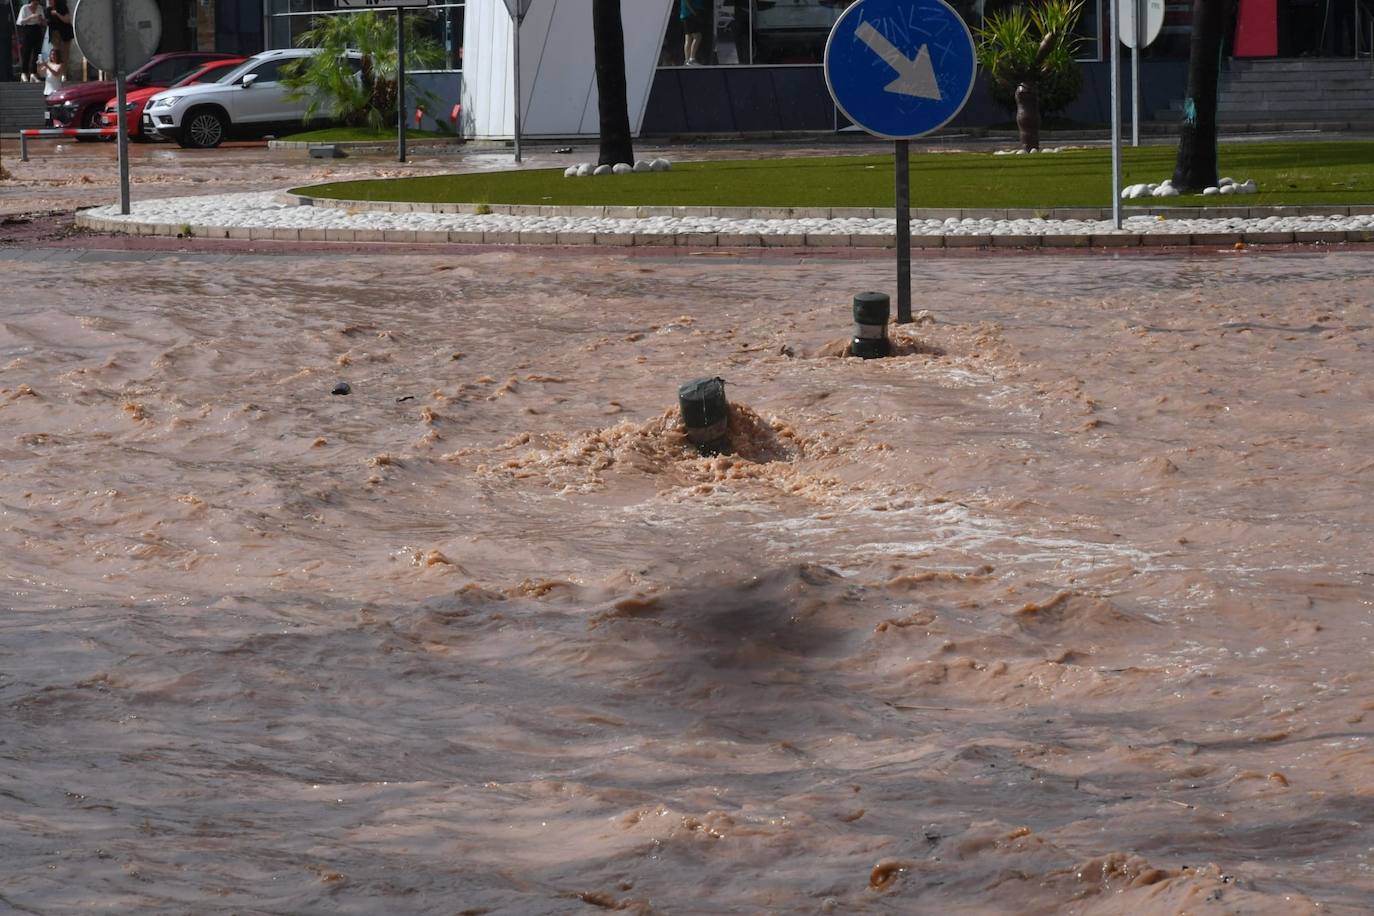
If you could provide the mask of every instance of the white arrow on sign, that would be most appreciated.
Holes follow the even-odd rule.
[[[914,60],[908,58],[867,21],[857,27],[855,35],[898,73],[898,78],[884,87],[885,91],[911,96],[941,101],[942,95],[937,84],[927,45],[921,46]]]

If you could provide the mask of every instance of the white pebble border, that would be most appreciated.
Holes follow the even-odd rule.
[[[275,191],[137,201],[126,216],[113,205],[78,212],[78,227],[140,235],[190,235],[201,238],[306,241],[482,243],[486,244],[829,247],[893,247],[896,230],[892,211],[859,210],[860,215],[840,215],[835,211],[752,211],[752,215],[707,215],[714,211],[698,208],[502,207],[503,212],[436,212],[419,209],[382,209],[343,202],[302,207],[301,200]],[[967,215],[911,219],[912,244],[916,247],[1087,247],[1091,246],[1273,244],[1312,242],[1374,241],[1374,206],[1280,215],[1197,215],[1195,211],[1175,211],[1165,215],[1131,215],[1117,231],[1109,219],[1020,217]]]

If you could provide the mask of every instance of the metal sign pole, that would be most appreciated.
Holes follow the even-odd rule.
[[[1122,229],[1121,199],[1120,195],[1121,173],[1120,88],[1120,73],[1118,25],[1118,0],[1110,0],[1109,39],[1111,43],[1110,60],[1110,99],[1112,198],[1113,223],[1116,229]]]
[[[405,64],[405,9],[399,6],[395,8],[397,23],[397,49],[398,57],[397,86],[398,162],[402,163],[406,162],[406,139],[407,119],[405,83],[406,79]]]
[[[1132,147],[1139,147],[1139,124],[1140,102],[1141,98],[1139,60],[1140,50],[1143,40],[1145,5],[1149,0],[1134,0],[1134,5],[1135,12],[1133,26],[1135,41],[1131,51],[1132,79]]]
[[[912,322],[911,301],[911,249],[909,187],[909,141],[904,138],[894,141],[897,263],[897,324]]]
[[[518,10],[513,17],[513,28],[514,32],[513,49],[514,116],[514,161],[518,164],[522,162],[521,149],[521,94],[520,71],[520,28],[524,13]]]
[[[127,216],[130,212],[130,200],[127,120],[125,110],[126,100],[124,30],[124,0],[113,0],[111,37],[115,69],[118,167],[120,188],[120,213]]]

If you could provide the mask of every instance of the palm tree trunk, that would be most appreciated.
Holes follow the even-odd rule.
[[[1038,83],[1029,79],[1019,84],[1015,91],[1016,113],[1016,122],[1022,147],[1027,152],[1039,148],[1040,142],[1041,116],[1039,100]]]
[[[1187,91],[1175,170],[1172,180],[1174,187],[1181,191],[1194,191],[1217,184],[1218,178],[1217,145],[1217,102],[1221,48],[1226,15],[1226,0],[1194,0]]]
[[[634,154],[628,114],[624,39],[620,0],[593,0],[592,14],[593,20],[595,68],[598,86],[598,100],[600,123],[600,150],[598,164],[634,163]]]

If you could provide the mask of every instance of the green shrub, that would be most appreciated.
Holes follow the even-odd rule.
[[[309,122],[323,107],[333,119],[347,126],[380,128],[396,123],[398,62],[394,13],[384,15],[373,9],[360,12],[321,16],[299,38],[299,46],[319,48],[322,52],[289,65],[282,79],[294,97],[310,99],[305,121]],[[420,13],[406,17],[406,72],[440,66],[444,57],[441,46],[418,31]],[[407,80],[407,99],[418,107],[430,109],[437,105],[430,94],[416,91]],[[362,54],[361,76],[340,62],[350,50]]]

